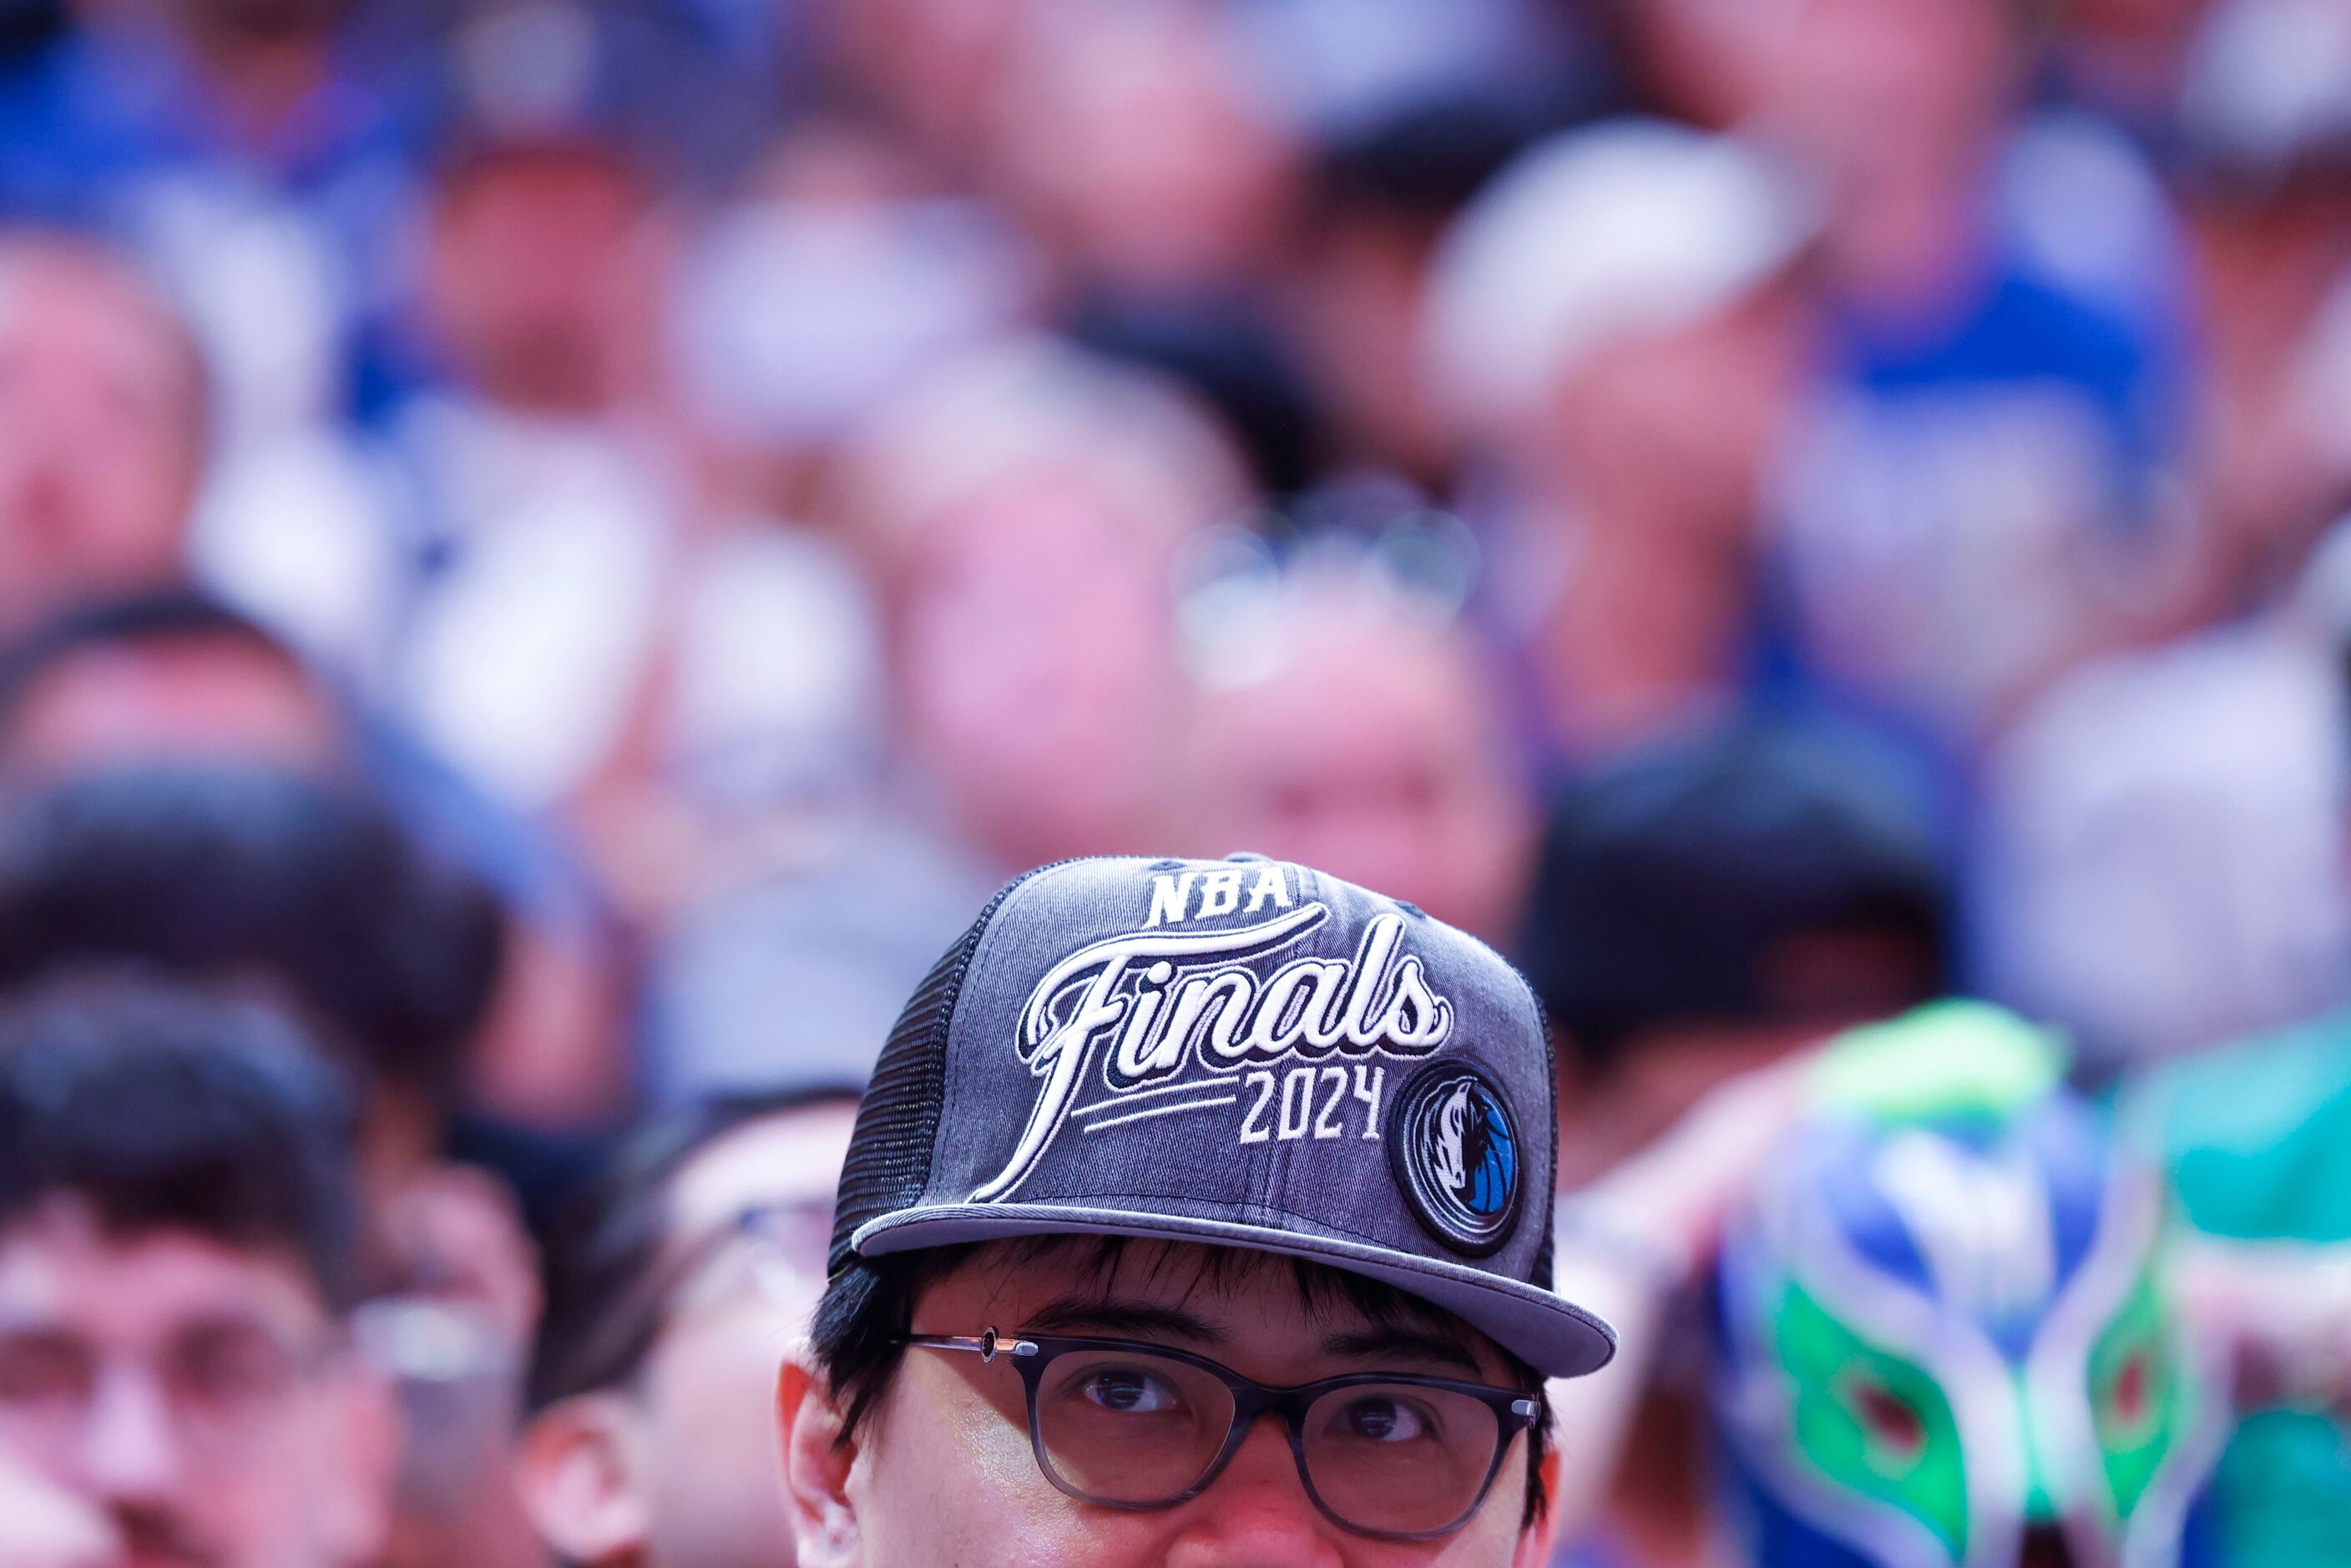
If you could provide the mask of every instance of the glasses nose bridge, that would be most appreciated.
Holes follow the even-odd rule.
[[[1308,1474],[1305,1444],[1307,1414],[1315,1398],[1314,1390],[1270,1387],[1228,1374],[1225,1379],[1235,1406],[1225,1443],[1202,1486],[1212,1485],[1220,1478],[1266,1417],[1276,1418],[1301,1485],[1311,1497],[1313,1485]]]
[[[1306,1417],[1316,1393],[1311,1388],[1282,1388],[1258,1384],[1228,1372],[1224,1378],[1235,1406],[1228,1448],[1236,1451],[1262,1417],[1272,1416],[1280,1419],[1292,1449],[1302,1451]]]
[[[1313,1491],[1308,1476],[1304,1442],[1306,1412],[1312,1400],[1300,1391],[1270,1388],[1234,1379],[1228,1380],[1235,1406],[1226,1441],[1200,1485],[1202,1490],[1220,1482],[1263,1421],[1270,1416],[1278,1423],[1279,1441],[1284,1445],[1300,1487],[1311,1500]]]

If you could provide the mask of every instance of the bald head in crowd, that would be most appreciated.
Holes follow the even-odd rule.
[[[78,598],[167,580],[179,573],[186,519],[204,466],[206,417],[204,371],[196,344],[168,303],[123,259],[94,242],[57,233],[0,230],[0,630],[16,628]]]
[[[1042,340],[998,345],[946,366],[863,432],[847,457],[847,504],[873,559],[889,612],[893,681],[909,752],[941,789],[953,825],[987,858],[1006,867],[1139,846],[1161,831],[1181,692],[1172,653],[1175,565],[1190,541],[1246,509],[1249,491],[1226,432],[1181,392],[1146,373]]]
[[[1254,612],[1264,623],[1214,638],[1264,660],[1246,668],[1218,668],[1213,651],[1195,663],[1196,688],[1183,802],[1191,840],[1240,845],[1388,890],[1441,919],[1496,941],[1507,938],[1517,915],[1536,815],[1524,767],[1507,744],[1493,674],[1472,636],[1447,610],[1383,580],[1369,561],[1339,559],[1294,570]]]

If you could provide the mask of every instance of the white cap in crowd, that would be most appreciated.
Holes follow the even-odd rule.
[[[1608,341],[1668,330],[1729,306],[1782,271],[1817,230],[1816,205],[1795,181],[1743,141],[1649,120],[1629,119],[1560,133],[1536,143],[1497,176],[1456,224],[1440,248],[1431,282],[1428,347],[1444,405],[1472,432],[1490,433],[1541,396],[1577,361]]]

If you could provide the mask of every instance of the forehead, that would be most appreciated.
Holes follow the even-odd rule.
[[[1004,559],[1072,554],[1078,562],[1096,570],[1113,567],[1155,570],[1164,560],[1167,543],[1138,497],[1113,469],[1078,451],[1065,449],[1008,467],[934,511],[916,524],[923,549],[911,563],[923,582],[984,570],[1002,571]]]
[[[1486,751],[1492,695],[1482,671],[1458,637],[1398,617],[1356,612],[1299,628],[1282,666],[1259,681],[1204,693],[1197,711],[1200,737],[1214,758],[1228,762],[1250,757],[1284,759],[1302,772],[1317,754],[1311,740],[1351,745],[1350,758],[1359,763],[1368,755],[1466,765]]]
[[[317,1326],[329,1318],[325,1305],[296,1260],[272,1249],[242,1249],[191,1232],[162,1229],[122,1237],[104,1230],[88,1206],[72,1199],[53,1199],[0,1233],[0,1330],[35,1325],[68,1326],[99,1339],[141,1339],[164,1334],[186,1321],[252,1316],[292,1328]]]
[[[719,1137],[685,1164],[672,1184],[670,1212],[673,1233],[696,1236],[755,1207],[831,1203],[858,1108],[854,1101],[844,1098],[759,1118]]]
[[[443,234],[486,232],[550,217],[621,227],[631,222],[643,204],[641,190],[626,166],[601,148],[585,142],[575,146],[527,147],[489,152],[443,173],[437,214]]]
[[[1232,1338],[1313,1336],[1397,1327],[1448,1336],[1491,1354],[1486,1337],[1442,1309],[1366,1281],[1353,1291],[1347,1275],[1277,1254],[1247,1249],[1154,1240],[1076,1237],[994,1242],[982,1245],[935,1285],[925,1300],[946,1295],[1019,1321],[1048,1309],[1081,1310],[1092,1305],[1178,1311]]]

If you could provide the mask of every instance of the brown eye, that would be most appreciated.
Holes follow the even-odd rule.
[[[1927,1434],[1923,1418],[1910,1403],[1880,1383],[1864,1380],[1855,1383],[1850,1396],[1857,1420],[1872,1443],[1904,1462],[1915,1460],[1924,1453]]]
[[[1081,1386],[1081,1396],[1104,1410],[1123,1414],[1157,1414],[1173,1410],[1180,1405],[1180,1396],[1166,1381],[1139,1369],[1113,1367],[1094,1371]]]
[[[1425,1407],[1390,1394],[1373,1394],[1348,1403],[1335,1413],[1334,1436],[1373,1443],[1405,1443],[1436,1437],[1436,1424]]]

